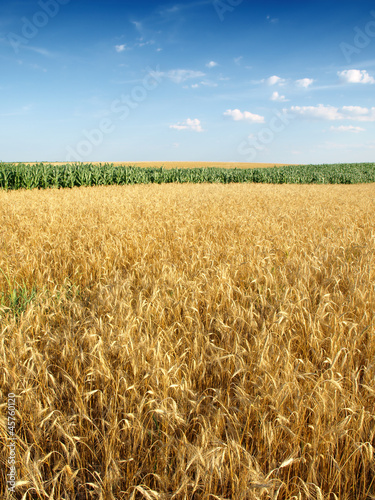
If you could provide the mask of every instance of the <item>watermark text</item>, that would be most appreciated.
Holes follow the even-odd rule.
[[[34,13],[31,19],[24,16],[21,19],[22,22],[21,35],[13,32],[8,33],[7,38],[8,41],[14,50],[17,55],[21,48],[26,45],[34,38],[38,35],[40,29],[44,28],[49,22],[53,18],[60,12],[60,6],[68,4],[71,0],[39,0],[38,4],[41,9]]]
[[[226,13],[231,12],[233,12],[235,7],[239,6],[243,1],[244,0],[213,0],[212,4],[220,20],[223,21]]]
[[[109,107],[108,114],[115,116],[120,120],[126,120],[130,115],[132,111],[139,107],[140,104],[146,100],[150,92],[156,89],[162,81],[161,74],[158,66],[155,71],[150,68],[146,68],[148,72],[139,85],[133,87],[130,93],[126,95],[122,94],[118,99],[113,100]],[[94,148],[100,146],[103,142],[106,135],[113,133],[117,129],[113,119],[108,117],[102,119],[95,128],[88,130],[84,129],[81,134],[85,137],[77,143],[75,147],[67,146],[66,149],[67,154],[66,159],[67,162],[75,161],[80,162],[91,154]]]
[[[237,150],[239,154],[246,157],[246,161],[250,162],[254,161],[259,151],[263,151],[267,146],[273,142],[277,135],[283,132],[295,117],[294,115],[288,114],[287,110],[279,111],[274,109],[274,115],[269,121],[267,126],[262,128],[256,135],[251,135],[245,140],[240,143]]]
[[[15,416],[16,412],[16,396],[12,393],[8,393],[7,410],[7,425],[8,437],[7,448],[8,452],[7,465],[7,471],[6,478],[7,488],[9,492],[15,492],[16,478],[16,436],[15,432],[16,424]]]
[[[373,38],[375,38],[375,10],[370,12],[370,16],[374,19],[369,20],[362,30],[359,26],[354,27],[355,34],[352,43],[344,42],[340,43],[340,48],[348,64],[352,62],[352,56],[355,54],[360,54],[362,50],[369,46]]]

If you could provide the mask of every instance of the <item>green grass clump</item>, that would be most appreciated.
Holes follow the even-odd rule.
[[[14,280],[12,281],[0,267],[0,271],[6,279],[6,287],[0,288],[0,310],[6,313],[10,313],[14,316],[17,317],[26,310],[27,306],[35,299],[37,292],[35,286],[29,288],[26,283],[20,284]]]

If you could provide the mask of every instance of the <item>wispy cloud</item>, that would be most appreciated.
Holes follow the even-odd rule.
[[[269,15],[267,15],[267,18],[266,18],[269,23],[273,24],[277,24],[279,21],[279,19],[277,18],[273,18]]]
[[[230,110],[230,109],[225,112],[224,111],[224,116],[230,117],[231,118],[235,121],[246,121],[254,123],[263,123],[265,122],[265,118],[263,116],[251,113],[252,112],[246,111],[242,112],[238,109]]]
[[[203,131],[200,120],[198,119],[191,119],[189,118],[186,120],[170,126],[171,129],[182,130],[189,130],[197,132],[203,132]]]
[[[339,71],[338,74],[340,80],[344,83],[354,83],[371,84],[375,84],[375,79],[371,76],[370,76],[366,70],[351,69],[349,70]]]
[[[292,106],[288,111],[300,117],[309,118],[331,121],[340,120],[355,120],[353,121],[371,122],[375,121],[375,107],[367,108],[356,106],[344,106],[340,108],[329,105],[320,104],[317,106]]]
[[[39,54],[50,58],[55,56],[55,54],[48,50],[40,47],[38,47],[27,45],[22,45],[22,49],[25,49]]]
[[[156,42],[154,38],[157,36],[158,32],[153,29],[148,28],[147,25],[153,24],[144,20],[142,21],[133,20],[129,23],[131,23],[140,36],[134,41],[136,42],[116,46],[117,47],[121,47],[124,45],[124,47],[121,51],[128,49],[140,48],[145,46],[154,45]]]
[[[361,127],[351,125],[347,126],[341,125],[343,126],[334,127],[336,126],[331,126],[330,129],[331,131],[346,132],[351,132],[356,133],[365,131],[367,129],[365,129]]]
[[[153,45],[155,44],[155,40],[151,39],[152,40],[147,40],[147,41],[143,38],[139,38],[135,44],[133,45],[136,47],[143,47]]]
[[[209,81],[202,81],[199,83],[203,86],[212,87],[217,87],[218,85],[217,83]]]
[[[13,33],[9,33],[8,37],[0,36],[0,44],[15,49],[17,54],[21,50],[25,50],[36,53],[45,57],[51,58],[55,58],[58,54],[43,47],[36,46],[32,45],[29,45],[29,41],[27,38],[17,35]],[[15,38],[14,40],[10,38],[11,34]]]
[[[184,86],[184,88],[191,88],[195,89],[201,87],[201,86],[206,87],[210,87],[215,88],[213,87],[218,87],[218,84],[214,82],[206,81],[200,81],[202,82],[192,84],[189,86]]]
[[[179,14],[184,11],[192,10],[198,8],[208,5],[212,4],[212,0],[200,0],[200,1],[180,3],[174,5],[169,7],[161,8],[158,10],[158,14],[163,17],[167,17]]]
[[[142,22],[138,21],[131,21],[131,22],[134,26],[137,31],[143,36],[144,32],[144,30]]]
[[[212,0],[198,0],[194,2],[179,2],[159,5],[150,3],[150,8],[145,8],[145,17],[131,20],[131,22],[135,29],[146,44],[151,38],[153,43],[169,42],[173,39],[175,40],[181,28],[181,25],[185,25],[197,15],[200,15],[200,10],[206,6],[212,5]]]
[[[218,63],[214,61],[211,61],[207,63],[206,66],[208,68],[213,68],[219,65],[218,64]]]
[[[205,73],[198,71],[191,70],[185,69],[174,69],[166,72],[155,72],[155,76],[164,77],[168,78],[168,79],[177,84],[182,83],[190,79],[205,77]]]
[[[154,45],[156,41],[152,40],[147,40],[147,41],[143,38],[138,38],[135,42],[130,45],[131,44],[123,44],[115,45],[114,48],[117,53],[121,53],[125,51],[132,50],[135,48],[141,48],[147,46]],[[163,50],[161,49],[157,49],[157,51]]]

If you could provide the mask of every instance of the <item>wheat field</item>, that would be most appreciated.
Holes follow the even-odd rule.
[[[7,449],[1,446],[0,495],[4,499],[199,500],[303,499],[346,500],[375,498],[375,349],[374,326],[375,294],[375,185],[177,185],[169,184],[0,192],[0,350],[1,442],[7,442],[6,402],[8,393],[16,394],[17,476],[16,494],[6,489]]]

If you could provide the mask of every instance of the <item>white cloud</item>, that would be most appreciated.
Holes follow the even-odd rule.
[[[278,76],[274,75],[265,80],[268,85],[272,86],[278,84],[280,85],[284,83],[285,81],[285,80]]]
[[[296,85],[303,88],[307,88],[311,85],[313,84],[314,80],[310,78],[304,78],[302,79],[296,80]]]
[[[280,102],[286,102],[289,100],[284,97],[286,96],[281,95],[276,91],[272,93],[270,100]]]
[[[224,116],[228,116],[230,117],[235,121],[248,121],[254,123],[264,123],[266,119],[262,116],[255,114],[252,113],[248,111],[241,112],[238,108],[233,110],[228,110],[224,112]]]
[[[120,53],[126,50],[127,50],[127,48],[126,44],[121,44],[123,45],[116,45],[115,48],[116,52]]]
[[[341,110],[342,115],[342,119],[349,119],[366,122],[371,122],[375,121],[375,107],[369,108],[362,107],[358,106],[343,106]]]
[[[292,106],[289,111],[294,114],[301,117],[325,120],[329,121],[340,120],[368,121],[371,122],[375,121],[375,107],[371,108],[364,108],[357,106],[343,106],[341,109],[333,106],[320,104],[317,106]],[[289,110],[283,110],[286,112]]]
[[[198,132],[202,132],[203,130],[201,126],[201,123],[199,119],[191,119],[189,118],[183,122],[178,123],[173,125],[170,125],[170,128],[178,130],[190,130]]]
[[[153,73],[158,77],[165,77],[169,79],[175,83],[182,83],[189,79],[200,78],[205,76],[205,72],[182,69],[175,69],[167,72],[162,72],[158,71]]]
[[[337,126],[339,127],[331,126],[330,129],[331,131],[346,132],[352,132],[356,133],[361,132],[366,130],[364,128],[351,125],[347,126]]]
[[[325,106],[320,104],[317,106],[302,106],[304,107],[296,106],[292,106],[290,109],[291,112],[299,116],[310,118],[313,118],[327,120],[338,120],[342,118],[339,112],[338,108],[331,106]]]
[[[366,116],[369,112],[368,108],[366,108],[358,106],[343,106],[342,110],[344,114],[350,114],[348,115],[359,117]]]
[[[238,56],[240,57],[234,58],[234,61],[236,65],[240,65],[241,62],[243,58],[243,56]]]
[[[345,70],[338,73],[339,78],[342,82],[347,83],[354,83],[371,84],[375,84],[375,79],[369,75],[367,71],[363,70],[352,69],[350,70]]]
[[[218,66],[218,63],[214,61],[210,61],[210,62],[206,64],[206,67],[211,68]]]

